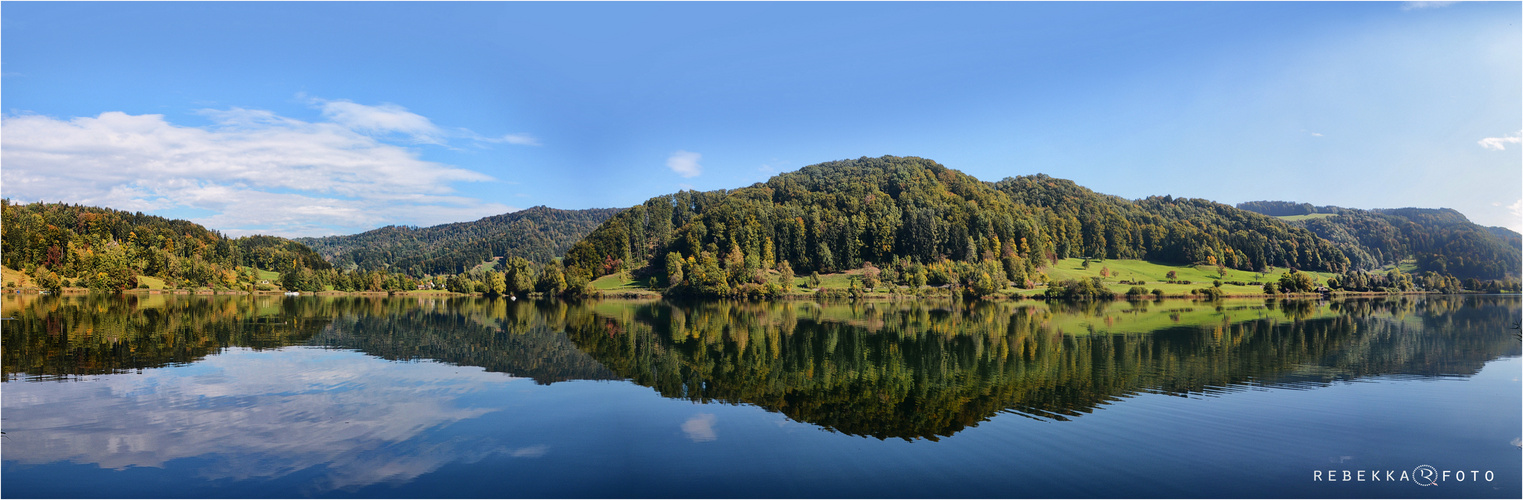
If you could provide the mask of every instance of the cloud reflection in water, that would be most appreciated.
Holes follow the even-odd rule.
[[[131,467],[164,467],[167,461],[195,457],[207,461],[196,473],[207,479],[275,478],[317,466],[325,468],[319,488],[344,489],[385,482],[402,483],[454,461],[474,462],[493,455],[533,458],[545,455],[548,445],[454,438],[429,431],[496,411],[459,405],[458,398],[518,379],[503,374],[433,362],[393,363],[354,352],[303,348],[273,350],[230,349],[193,365],[147,370],[140,374],[104,375],[67,382],[6,382],[2,407],[6,417],[4,459],[29,465],[65,461],[116,469]]]

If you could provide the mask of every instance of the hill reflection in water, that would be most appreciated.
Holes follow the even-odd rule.
[[[578,346],[615,372],[670,398],[752,404],[839,432],[881,438],[930,439],[949,436],[1005,410],[1041,419],[1063,420],[1080,416],[1119,398],[1143,392],[1188,395],[1258,386],[1294,388],[1371,376],[1465,376],[1477,372],[1489,359],[1518,354],[1518,342],[1506,329],[1518,311],[1516,298],[1439,297],[1416,300],[1363,300],[1329,303],[1291,302],[1023,304],[1017,303],[945,304],[939,307],[916,303],[817,304],[655,303],[630,307],[594,321],[569,321],[566,333]]]
[[[228,347],[267,349],[298,345],[354,350],[389,360],[429,359],[531,378],[542,385],[567,380],[628,379],[670,398],[754,405],[838,432],[880,438],[939,439],[1007,411],[1038,419],[1067,420],[1138,392],[1185,396],[1252,387],[1298,388],[1374,376],[1467,377],[1493,358],[1518,355],[1520,344],[1508,328],[1519,313],[1519,298],[1481,296],[1367,299],[1332,302],[1240,300],[1216,302],[1167,301],[1126,303],[716,302],[679,303],[650,301],[520,302],[468,298],[248,297],[247,296],[6,297],[3,349],[5,379],[42,379],[125,372],[195,362]]]

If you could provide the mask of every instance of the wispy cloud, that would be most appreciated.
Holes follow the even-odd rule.
[[[506,143],[515,145],[532,146],[542,146],[541,140],[531,135],[525,134],[507,134],[495,137],[490,137],[482,136],[467,129],[460,129],[461,136],[478,143]]]
[[[756,170],[757,174],[751,178],[758,182],[764,182],[786,168],[791,162],[784,160],[779,160],[774,158],[769,161],[760,165]]]
[[[1454,1],[1410,1],[1402,3],[1401,10],[1405,11],[1410,10],[1437,8],[1445,7],[1455,3]]]
[[[702,174],[702,166],[698,163],[701,159],[702,155],[698,153],[679,150],[671,155],[666,161],[666,166],[683,177],[688,178],[695,177]]]
[[[540,139],[526,133],[514,133],[497,136],[485,136],[467,128],[446,129],[435,124],[429,118],[412,112],[402,106],[390,103],[375,105],[360,104],[344,99],[332,100],[298,94],[297,97],[320,111],[328,121],[360,133],[385,138],[404,138],[414,143],[447,146],[451,139],[461,139],[478,143],[506,143],[516,145],[541,146]]]
[[[1478,141],[1478,144],[1484,148],[1498,151],[1505,150],[1505,146],[1510,143],[1517,144],[1523,141],[1523,130],[1507,136],[1499,137],[1484,138]]]
[[[547,452],[550,446],[546,445],[538,445],[534,446],[519,448],[511,451],[510,456],[517,458],[538,458],[544,456]]]
[[[345,100],[327,100],[314,98],[309,101],[321,111],[323,116],[332,122],[357,132],[382,135],[389,134],[400,134],[406,136],[419,143],[444,144],[446,134],[426,117],[410,112],[404,107],[389,103],[384,103],[376,106],[364,105]]]
[[[1507,207],[1512,217],[1510,228],[1523,234],[1523,199],[1520,199]]]
[[[757,171],[769,175],[777,173],[792,162],[785,160],[779,160],[775,158],[759,166]]]
[[[417,150],[383,141],[377,134],[400,133],[416,141],[436,136],[438,128],[425,118],[394,108],[361,106],[339,101],[323,101],[325,122],[304,122],[267,111],[236,108],[202,111],[215,125],[203,128],[172,125],[161,115],[131,115],[117,111],[66,120],[37,115],[0,116],[0,157],[5,195],[18,200],[64,201],[131,210],[201,209],[215,214],[193,220],[233,235],[256,233],[301,236],[361,231],[388,223],[427,225],[475,218],[515,210],[509,206],[456,195],[452,186],[457,183],[492,181],[491,177],[474,171],[421,159]]]
[[[538,138],[523,134],[508,134],[501,137],[501,140],[508,143],[518,145],[537,146],[542,145]]]

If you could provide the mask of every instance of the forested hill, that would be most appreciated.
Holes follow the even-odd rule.
[[[1397,263],[1401,259],[1415,258],[1419,270],[1450,274],[1459,278],[1496,279],[1519,275],[1523,262],[1523,236],[1506,228],[1478,226],[1456,210],[1412,208],[1366,210],[1331,206],[1316,207],[1288,202],[1260,201],[1238,204],[1242,209],[1275,215],[1300,215],[1329,214],[1324,217],[1308,218],[1291,222],[1338,244],[1356,267],[1365,268]]]
[[[172,285],[232,287],[237,283],[255,281],[251,268],[255,267],[284,273],[299,269],[324,270],[331,266],[307,246],[285,238],[266,236],[229,238],[192,222],[103,208],[57,203],[14,204],[7,200],[0,200],[4,265],[35,276],[52,274],[51,280],[78,280],[79,285],[102,290],[119,290],[137,286],[138,275],[157,277]]]
[[[520,257],[542,264],[562,255],[574,243],[621,210],[615,209],[562,210],[538,206],[516,212],[488,217],[470,222],[453,223],[421,228],[402,226],[389,226],[353,235],[299,239],[340,269],[383,270],[421,276],[427,274],[460,273],[495,257]]]
[[[646,269],[659,276],[681,275],[685,282],[714,281],[716,272],[743,281],[758,269],[768,269],[786,260],[796,272],[831,272],[902,259],[926,263],[948,260],[978,263],[1019,283],[1044,263],[1067,257],[1130,258],[1185,264],[1221,264],[1230,268],[1256,270],[1271,266],[1343,272],[1351,263],[1333,243],[1278,219],[1205,200],[1157,197],[1134,201],[1098,194],[1065,180],[1039,175],[984,182],[926,159],[888,156],[816,164],[748,187],[729,191],[689,192],[657,197],[615,216],[569,250],[565,262],[569,272],[583,272],[594,278],[623,268]],[[687,263],[668,263],[669,252]]]

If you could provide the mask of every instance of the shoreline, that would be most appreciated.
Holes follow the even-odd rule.
[[[1224,294],[1217,297],[1223,299],[1259,298],[1320,299],[1439,295],[1498,295],[1484,292],[1466,291],[1450,294],[1434,291],[1380,292],[1352,292],[1335,291],[1326,293],[1314,292],[1287,294]],[[300,292],[300,296],[353,297],[485,297],[480,293],[459,293],[440,290],[399,292],[379,291],[347,292],[340,291]],[[133,289],[121,291],[122,295],[173,295],[224,296],[239,295],[262,296],[285,296],[285,291],[199,290],[186,290]],[[668,297],[653,290],[621,290],[617,291],[598,291],[585,297],[592,299],[625,299],[722,300],[745,299],[745,297]],[[921,290],[935,290],[935,293],[918,293],[866,292],[855,299],[951,299],[959,295],[944,288],[927,288]],[[826,290],[830,299],[853,300],[844,290],[827,288],[803,293],[790,293],[760,300],[812,300],[820,298],[818,290]],[[1011,301],[1038,300],[1074,301],[1074,299],[1049,298],[1042,296],[1041,290],[1030,293],[1019,292],[989,296],[980,300]],[[1162,296],[1147,294],[1136,300],[1179,299],[1202,299],[1210,296],[1195,294],[1166,294]],[[0,293],[38,295],[44,291],[36,288],[9,288]],[[63,290],[61,295],[90,295],[89,289],[71,287]],[[1124,294],[1115,294],[1109,299],[1089,299],[1125,301],[1131,300]],[[541,299],[536,295],[532,295],[524,300]],[[1501,293],[1500,295],[1520,295],[1517,293]]]

